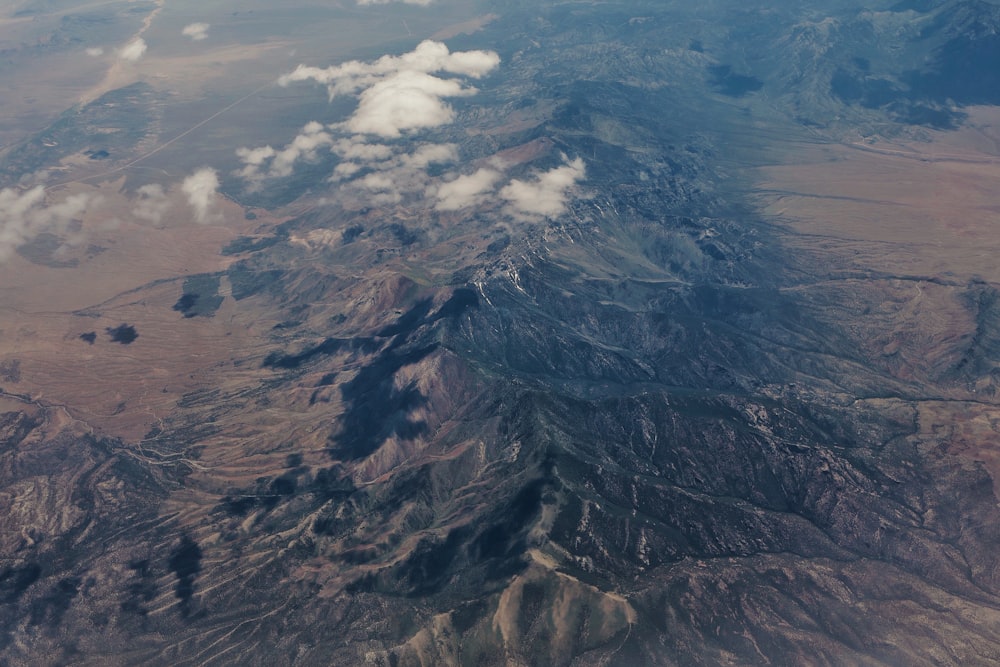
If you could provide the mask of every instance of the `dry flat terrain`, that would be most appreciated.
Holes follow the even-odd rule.
[[[766,216],[787,224],[797,235],[845,259],[856,269],[900,275],[953,276],[954,280],[982,279],[994,283],[1000,276],[996,259],[1000,244],[1000,116],[997,106],[970,108],[968,124],[955,131],[923,130],[921,141],[875,139],[844,144],[790,145],[781,165],[764,168],[759,186]]]
[[[240,223],[199,225],[181,215],[165,217],[158,226],[128,221],[131,205],[120,193],[121,180],[99,186],[63,186],[49,193],[56,199],[78,190],[100,198],[100,208],[82,219],[78,232],[85,240],[76,248],[40,248],[40,258],[15,255],[0,266],[4,307],[0,312],[0,348],[8,366],[19,368],[16,377],[4,377],[3,390],[66,409],[76,418],[91,425],[99,434],[130,439],[140,439],[184,393],[203,384],[219,381],[204,377],[206,370],[231,360],[232,350],[244,347],[256,324],[256,316],[222,306],[218,317],[185,319],[171,308],[182,295],[185,276],[223,271],[232,259],[220,256],[222,246],[251,225],[238,207],[227,205],[225,217]],[[138,336],[134,342],[115,342],[109,332],[124,324],[133,327]]]

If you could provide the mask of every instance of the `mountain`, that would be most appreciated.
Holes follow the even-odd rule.
[[[3,266],[6,306],[0,341],[0,664],[448,665],[991,664],[1000,657],[1000,522],[996,497],[1000,303],[994,256],[1000,119],[993,100],[998,6],[988,2],[821,3],[537,2],[462,2],[463,23],[448,28],[450,7],[395,6],[252,8],[212,17],[209,38],[228,29],[232,44],[204,57],[247,78],[192,93],[182,73],[202,71],[191,56],[157,56],[157,24],[178,32],[193,14],[150,7],[149,60],[133,81],[59,112],[1,153],[0,220],[12,231],[16,197],[42,182],[53,207],[23,200],[22,227]],[[302,27],[298,70],[256,33],[279,21]],[[328,30],[350,21],[343,49],[327,71]],[[73,202],[81,205],[64,225],[54,221]]]

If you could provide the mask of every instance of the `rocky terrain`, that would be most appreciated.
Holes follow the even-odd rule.
[[[475,7],[486,19],[446,40],[454,53],[489,48],[501,64],[474,83],[479,93],[451,100],[455,122],[422,132],[420,142],[453,145],[475,169],[502,169],[525,188],[549,173],[571,180],[560,208],[517,211],[517,191],[460,208],[428,204],[433,185],[371,192],[325,181],[348,157],[327,153],[261,186],[224,171],[219,223],[140,232],[177,250],[134,243],[121,285],[102,278],[136,231],[124,226],[102,249],[25,244],[2,270],[28,276],[4,318],[0,372],[0,665],[230,664],[253,665],[986,665],[1000,661],[1000,523],[995,486],[1000,415],[1000,281],[994,262],[1000,123],[991,109],[1000,7],[988,2],[705,4],[660,2],[546,3],[492,0]],[[153,83],[112,91],[0,155],[2,178],[58,165],[67,180],[122,167],[100,180],[106,202],[140,191],[136,165],[160,141],[159,116],[93,143],[72,128],[114,122],[123,107],[164,104]],[[109,165],[66,160],[82,150],[107,150]],[[164,153],[141,164],[168,167]]]

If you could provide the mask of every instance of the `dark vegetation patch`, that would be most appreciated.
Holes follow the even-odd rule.
[[[427,322],[427,315],[429,314],[432,304],[430,297],[419,301],[406,312],[399,317],[394,323],[383,328],[375,334],[379,337],[389,337],[402,335],[404,339],[408,335]]]
[[[228,496],[224,498],[221,504],[221,509],[230,516],[243,517],[249,514],[258,504],[258,499],[256,495],[241,495],[239,496]]]
[[[44,596],[35,601],[32,605],[29,624],[37,626],[43,625],[51,629],[59,626],[66,612],[79,593],[81,581],[77,576],[62,579]]]
[[[403,367],[417,363],[428,356],[438,348],[437,343],[400,353],[389,348],[371,363],[363,367],[351,381],[342,385],[342,395],[347,407],[343,416],[339,433],[333,438],[335,445],[330,452],[333,457],[354,460],[366,457],[375,451],[390,437],[395,435],[403,439],[412,440],[426,432],[428,426],[422,421],[411,421],[407,415],[412,409],[424,404],[426,400],[413,383],[402,388],[395,387],[394,376]]]
[[[903,79],[912,89],[915,96],[940,102],[944,102],[950,99],[962,104],[978,104],[993,105],[1000,104],[1000,68],[996,67],[1000,59],[1000,18],[987,18],[964,34],[950,40],[937,50],[929,66],[919,71],[908,72]]]
[[[895,120],[909,124],[926,126],[941,130],[955,129],[965,119],[966,114],[954,110],[929,106],[921,104],[912,104],[900,103],[890,105],[889,110]]]
[[[727,259],[726,255],[715,243],[707,242],[699,245],[700,249],[707,255],[712,258],[719,261],[723,261]]]
[[[400,577],[408,586],[408,596],[417,597],[432,594],[440,590],[449,579],[449,568],[461,551],[463,543],[467,541],[471,531],[467,526],[452,529],[444,541],[428,537],[421,540],[401,567]]]
[[[261,293],[273,291],[280,287],[280,282],[285,272],[279,269],[258,269],[248,260],[242,260],[231,265],[227,272],[232,288],[232,297],[238,301]]]
[[[263,505],[268,509],[272,509],[280,502],[282,498],[294,495],[297,488],[297,482],[294,476],[289,474],[285,474],[271,481],[268,489],[268,493],[262,497]]]
[[[365,230],[363,226],[359,224],[354,224],[345,229],[342,234],[342,243],[345,245],[352,243],[356,240],[363,234]]]
[[[831,92],[842,101],[849,104],[856,104],[869,109],[884,109],[897,121],[909,124],[928,126],[937,129],[953,129],[965,118],[965,114],[959,111],[943,107],[930,100],[926,100],[914,90],[905,91],[890,81],[882,78],[867,76],[864,71],[852,72],[844,68],[838,68],[834,73],[831,80]]]
[[[452,624],[460,635],[465,633],[490,612],[490,606],[488,601],[484,599],[463,602],[460,606],[451,613]]]
[[[0,571],[0,603],[10,604],[15,602],[35,583],[40,579],[42,570],[39,564],[32,563],[17,567],[8,567]]]
[[[386,226],[387,231],[403,246],[409,246],[415,244],[419,239],[419,233],[411,230],[399,223],[393,223]]]
[[[730,65],[709,66],[710,83],[716,90],[729,97],[741,97],[761,89],[763,85],[762,81],[752,76],[734,73]]]
[[[523,587],[521,593],[521,603],[520,607],[522,617],[526,625],[528,625],[537,618],[542,611],[546,598],[546,589],[544,585],[538,582],[532,582],[528,581]]]
[[[300,486],[298,478],[309,471],[302,464],[303,458],[301,454],[291,454],[286,459],[286,468],[292,468],[280,476],[269,481],[265,478],[259,479],[256,488],[248,493],[225,496],[217,508],[232,517],[244,517],[259,508],[269,511],[273,509],[284,499],[302,493],[310,494],[320,503],[330,500],[345,500],[355,492],[356,488],[350,478],[336,466],[318,471],[314,480]]]
[[[85,154],[89,159],[94,160],[104,160],[110,158],[110,154],[107,150],[102,149],[98,150],[90,150],[85,152]]]
[[[870,109],[882,107],[899,99],[904,93],[890,81],[882,78],[867,76],[863,72],[853,73],[844,68],[838,68],[831,77],[831,92],[841,100],[850,104],[855,103]]]
[[[84,341],[91,345],[95,343],[97,336],[96,332],[87,332],[79,335],[79,339]]]
[[[478,294],[475,290],[468,288],[458,288],[453,293],[449,300],[443,304],[436,314],[435,319],[445,319],[458,317],[471,308],[476,308],[479,304]]]
[[[346,585],[344,589],[347,594],[355,594],[373,592],[378,589],[378,576],[373,572],[366,572],[365,574]]]
[[[362,565],[373,561],[377,559],[379,555],[379,550],[375,547],[367,546],[347,550],[339,555],[340,560],[351,565]]]
[[[546,483],[543,478],[533,481],[520,490],[499,522],[483,530],[473,541],[470,548],[474,558],[481,560],[516,555],[524,551],[523,535],[529,524],[540,511],[542,503],[542,496]]]
[[[116,327],[106,329],[106,330],[112,341],[125,345],[129,345],[138,338],[138,334],[135,328],[124,323]]]
[[[170,556],[168,562],[168,567],[174,574],[177,580],[175,591],[175,596],[181,601],[180,606],[181,614],[186,617],[190,614],[190,607],[195,588],[195,580],[201,569],[202,550],[188,535],[184,535],[180,543]]]
[[[126,585],[126,599],[120,604],[123,612],[135,614],[145,617],[149,612],[146,605],[155,599],[158,593],[155,582],[155,578],[150,570],[150,564],[148,560],[137,560],[129,563],[128,568],[134,572],[135,578]]]
[[[221,305],[224,299],[218,293],[220,285],[220,277],[216,274],[198,274],[187,278],[184,283],[182,295],[174,305],[173,310],[181,312],[185,318],[192,318],[197,316],[212,317]]]
[[[313,523],[312,530],[315,535],[322,536],[336,536],[343,530],[347,529],[351,524],[350,522],[341,520],[333,516],[320,516]]]
[[[357,489],[349,475],[345,474],[341,469],[336,466],[319,470],[309,489],[323,500],[343,500],[354,494]]]
[[[187,313],[194,307],[198,300],[199,296],[198,294],[184,293],[178,300],[173,307],[173,310],[183,312],[185,317],[194,316]]]
[[[309,404],[314,405],[320,398],[323,394],[322,389],[324,387],[331,386],[334,382],[338,374],[334,372],[335,373],[328,373],[323,376],[317,384],[315,390],[311,393]]]
[[[354,529],[357,524],[356,508],[350,499],[357,491],[352,481],[335,466],[327,471],[320,471],[310,490],[314,493],[318,502],[325,503],[332,500],[339,505],[330,509],[314,521],[312,528],[313,534],[325,536],[337,536]]]
[[[0,361],[0,379],[6,382],[18,383],[21,378],[21,367],[20,360],[15,359]]]
[[[505,235],[502,237],[493,241],[487,246],[486,251],[487,255],[494,255],[499,253],[510,245],[511,239],[509,236]]]

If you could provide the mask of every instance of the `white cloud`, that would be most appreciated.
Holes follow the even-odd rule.
[[[435,127],[450,123],[454,117],[454,111],[442,98],[471,95],[477,92],[472,88],[466,88],[459,81],[438,78],[422,72],[402,71],[377,82],[360,94],[358,107],[345,126],[354,133],[373,134],[387,138],[398,138],[403,131]]]
[[[131,62],[137,62],[144,55],[148,48],[146,42],[141,37],[133,40],[119,50],[118,54],[121,59]]]
[[[57,204],[47,205],[45,188],[40,185],[23,192],[13,188],[0,189],[0,261],[7,260],[16,249],[43,233],[63,233],[67,231],[69,223],[83,215],[89,205],[95,202],[97,198],[84,193],[72,195]]]
[[[494,191],[497,183],[503,175],[498,171],[490,168],[481,168],[472,174],[460,176],[437,187],[436,192],[431,192],[436,199],[435,209],[442,211],[453,211],[484,203]]]
[[[154,224],[160,223],[171,204],[162,186],[158,184],[148,184],[139,188],[132,212],[136,217]]]
[[[214,169],[206,167],[195,172],[184,180],[181,186],[181,190],[186,196],[189,204],[194,210],[196,223],[205,224],[213,221],[212,209],[217,195],[217,191],[220,184],[217,173]]]
[[[311,123],[281,152],[270,146],[240,148],[236,153],[244,165],[238,174],[256,188],[264,179],[290,176],[298,160],[318,158],[318,148],[327,146],[340,160],[329,179],[368,201],[378,203],[397,203],[408,194],[428,191],[427,167],[454,162],[459,158],[454,144],[421,143],[414,148],[392,140],[452,122],[456,113],[445,99],[473,95],[478,91],[463,80],[480,78],[498,66],[500,59],[495,53],[485,51],[451,52],[444,43],[425,40],[412,51],[398,56],[384,56],[372,62],[351,61],[327,68],[300,66],[279,80],[282,85],[305,81],[315,81],[326,86],[331,99],[343,95],[357,96],[357,108],[345,121],[324,127],[319,123]]]
[[[333,138],[320,123],[313,121],[304,126],[299,135],[281,150],[277,150],[269,146],[254,148],[241,148],[236,151],[245,167],[238,174],[250,182],[259,182],[263,177],[277,178],[286,177],[292,174],[295,164],[300,160],[316,160],[318,148],[333,145]]]
[[[104,53],[104,49],[100,47],[92,47],[85,50],[86,55],[93,57],[101,57]]]
[[[403,131],[435,127],[451,122],[455,113],[443,99],[476,94],[476,89],[465,85],[456,78],[443,78],[434,74],[445,74],[457,77],[480,78],[498,66],[500,59],[496,53],[484,51],[450,52],[444,43],[427,40],[418,45],[413,51],[399,56],[384,56],[371,63],[351,61],[327,68],[321,68],[299,65],[293,72],[278,79],[281,85],[310,80],[326,85],[331,99],[343,95],[359,94],[359,107],[344,125],[351,132],[398,138]]]
[[[291,175],[295,162],[301,159],[312,160],[316,158],[316,150],[322,146],[329,146],[333,140],[330,134],[324,131],[323,125],[317,122],[311,122],[305,126],[300,134],[288,145],[282,150],[276,153],[272,161],[270,170],[273,175],[281,177]]]
[[[208,32],[210,25],[206,23],[198,22],[185,26],[182,30],[182,35],[188,37],[194,41],[198,41],[205,40],[208,36]]]
[[[350,178],[362,170],[363,168],[360,164],[353,162],[343,162],[337,165],[331,178],[333,182],[349,179]]]
[[[571,162],[564,156],[565,164],[547,171],[537,174],[532,181],[513,180],[500,191],[500,197],[508,202],[509,212],[516,217],[529,220],[559,217],[565,210],[570,191],[576,183],[585,177],[585,164],[579,157]]]
[[[433,164],[439,164],[451,162],[457,160],[457,147],[453,144],[424,144],[412,153],[399,156],[398,160],[400,165],[406,168],[413,169],[423,169]]]
[[[399,203],[402,199],[402,193],[394,181],[387,173],[375,172],[358,179],[353,183],[356,187],[366,192],[366,200],[379,205]]]
[[[269,145],[255,148],[240,147],[236,150],[236,154],[244,164],[244,168],[238,172],[240,176],[249,181],[259,181],[267,172],[266,168],[262,173],[262,169],[276,155],[277,151]]]
[[[362,166],[355,163],[341,163],[332,180],[338,180],[338,176],[351,177],[363,169],[367,169],[368,173],[350,183],[350,187],[364,192],[369,201],[382,204],[400,202],[405,194],[424,191],[427,186],[426,168],[435,164],[444,164],[458,160],[457,149],[453,144],[428,144],[421,145],[411,153],[400,153],[387,160]],[[340,170],[341,165],[351,165],[344,170]]]
[[[475,78],[480,78],[497,67],[501,61],[496,53],[482,50],[450,53],[446,44],[425,39],[411,52],[398,56],[384,56],[371,63],[349,61],[336,66],[321,68],[300,65],[291,73],[280,78],[278,83],[285,85],[294,82],[312,80],[327,85],[331,97],[354,93],[370,86],[380,79],[401,71],[409,71],[429,73],[446,73]]]
[[[332,146],[332,151],[345,160],[358,160],[367,162],[388,160],[393,154],[393,149],[389,145],[366,143],[364,137],[354,135],[354,137],[338,139]]]

